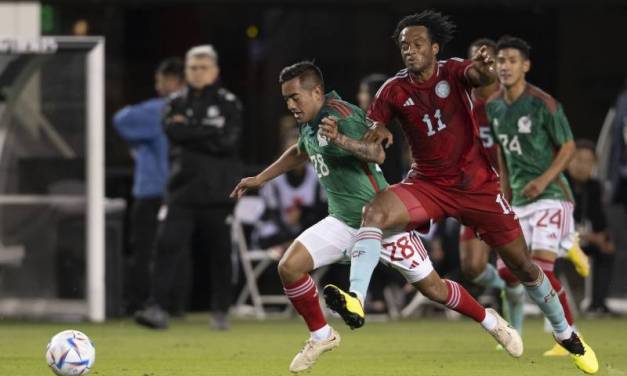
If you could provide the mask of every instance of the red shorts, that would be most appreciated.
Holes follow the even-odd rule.
[[[476,235],[472,228],[467,226],[462,225],[460,228],[460,236],[459,241],[461,242],[476,239]]]
[[[401,183],[393,185],[390,188],[404,203],[409,213],[411,222],[408,228],[417,228],[428,224],[430,220],[437,221],[446,217],[452,217],[457,219],[464,225],[468,227],[491,247],[497,247],[510,243],[523,234],[515,214],[506,200],[501,193],[498,178],[494,177],[487,180],[479,185],[476,189],[468,190],[463,190],[453,187],[447,187],[436,185],[421,179],[407,179]]]

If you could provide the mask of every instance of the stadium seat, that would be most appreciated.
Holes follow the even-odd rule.
[[[250,249],[244,228],[245,225],[255,225],[263,213],[265,208],[264,202],[261,198],[253,196],[245,196],[240,199],[235,207],[233,215],[230,217],[233,255],[240,260],[245,278],[245,283],[236,300],[234,313],[243,313],[247,311],[246,302],[250,299],[255,317],[261,320],[266,318],[266,312],[263,306],[269,304],[290,306],[290,300],[284,295],[262,295],[259,290],[257,280],[269,266],[277,264],[282,253],[274,249]]]

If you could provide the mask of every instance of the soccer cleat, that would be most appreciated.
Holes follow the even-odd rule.
[[[504,319],[493,309],[489,308],[485,310],[497,318],[497,326],[492,330],[488,331],[503,348],[513,357],[517,358],[522,356],[523,352],[523,342],[518,332]]]
[[[543,353],[543,356],[550,357],[560,357],[569,355],[569,352],[563,347],[560,344],[556,343],[552,348],[548,350]]]
[[[329,308],[338,313],[346,324],[352,329],[359,328],[364,325],[365,319],[365,314],[361,303],[354,293],[347,293],[343,291],[335,285],[330,284],[325,286],[323,291],[326,304]]]
[[[574,332],[568,340],[556,341],[561,345],[570,353],[570,357],[578,368],[584,372],[590,374],[595,374],[599,370],[598,362],[596,355],[590,346],[586,343]]]
[[[325,352],[330,351],[340,345],[341,338],[338,332],[331,328],[331,334],[328,339],[320,341],[315,341],[311,338],[306,341],[302,350],[296,354],[289,367],[289,371],[293,373],[298,373],[307,370],[312,367],[319,357]]]
[[[588,256],[584,253],[580,246],[579,241],[579,234],[575,234],[573,241],[573,244],[568,250],[565,257],[567,259],[575,266],[575,270],[583,277],[587,277],[590,272],[590,264]]]

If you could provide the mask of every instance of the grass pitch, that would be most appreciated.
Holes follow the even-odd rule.
[[[49,338],[59,331],[70,328],[83,331],[94,340],[97,353],[95,366],[90,375],[107,376],[211,376],[289,375],[287,368],[292,358],[301,347],[307,336],[306,328],[299,318],[286,321],[234,321],[230,332],[214,332],[209,330],[207,315],[193,315],[184,320],[173,321],[171,329],[164,331],[153,331],[142,328],[127,320],[109,322],[105,324],[59,324],[12,322],[0,322],[0,376],[41,376],[52,375],[45,362],[44,353]],[[495,351],[495,341],[476,324],[468,320],[452,321],[430,319],[387,323],[370,323],[356,331],[351,331],[338,321],[330,323],[342,334],[342,345],[334,351],[324,354],[308,376],[432,375],[453,376],[496,375],[539,376],[582,375],[567,358],[544,358],[541,353],[552,345],[551,337],[543,332],[541,320],[526,320],[525,325],[525,353],[521,359],[510,358],[502,351]],[[627,376],[627,318],[590,321],[579,319],[578,326],[599,357],[601,366],[598,375]]]

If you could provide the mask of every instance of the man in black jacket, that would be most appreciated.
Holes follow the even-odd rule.
[[[197,230],[211,247],[207,250],[210,254],[212,327],[218,330],[228,330],[227,312],[231,301],[231,289],[230,232],[225,220],[232,211],[234,202],[228,198],[231,188],[242,178],[242,165],[238,155],[239,144],[242,127],[242,106],[236,96],[221,86],[218,81],[219,71],[217,54],[211,45],[193,47],[187,53],[185,62],[186,88],[172,96],[164,114],[164,128],[171,145],[171,170],[162,222],[157,241],[157,253],[153,273],[153,291],[149,307],[135,315],[139,324],[153,328],[167,328],[168,316],[164,309],[168,304],[168,298],[174,295],[176,272],[179,265],[185,262],[193,232]]]
[[[567,177],[571,185],[575,200],[574,216],[581,239],[581,244],[584,251],[593,258],[592,289],[592,300],[590,305],[587,309],[590,314],[607,314],[611,313],[606,304],[606,299],[609,293],[615,255],[615,246],[609,237],[605,211],[602,201],[603,192],[602,186],[598,180],[591,176],[597,161],[594,142],[582,139],[576,142],[576,152],[568,167]]]

